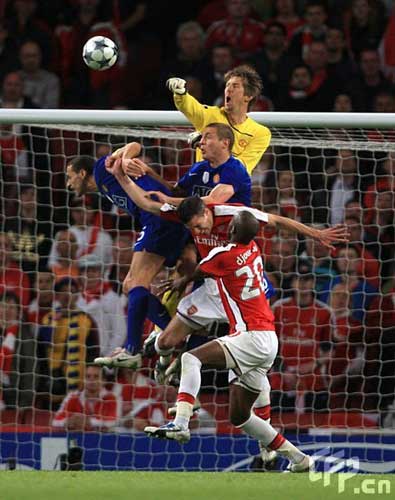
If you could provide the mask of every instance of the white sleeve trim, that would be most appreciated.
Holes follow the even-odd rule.
[[[200,261],[199,265],[203,264],[210,261],[212,259],[218,254],[229,251],[234,247],[237,246],[233,243],[229,243],[228,245],[219,247],[216,247],[211,250],[210,251],[207,256]]]
[[[269,220],[268,214],[257,209],[243,206],[221,205],[215,205],[214,208],[214,214],[217,216],[227,216],[234,215],[242,211],[247,211],[253,214],[256,218],[259,221],[267,224]]]
[[[163,212],[175,212],[177,208],[177,207],[168,203],[164,203],[160,208],[160,211]]]

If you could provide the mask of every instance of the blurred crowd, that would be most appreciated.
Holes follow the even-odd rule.
[[[1,107],[80,108],[173,109],[173,105],[164,85],[168,77],[177,76],[187,80],[189,92],[202,102],[220,105],[223,93],[224,75],[231,68],[245,62],[254,66],[262,78],[264,86],[263,94],[255,105],[255,110],[390,112],[394,112],[395,44],[395,12],[392,0],[192,0],[188,2],[167,4],[164,20],[162,0],[12,0],[1,0],[0,5],[0,55]],[[115,68],[104,72],[92,71],[82,61],[82,47],[89,38],[99,34],[107,36],[116,42],[121,51]]]
[[[1,107],[92,107],[174,109],[170,94],[165,88],[166,79],[174,75],[187,79],[189,92],[206,104],[221,104],[224,72],[243,61],[256,66],[264,83],[264,92],[255,110],[395,112],[393,79],[395,64],[395,14],[390,1],[378,0],[311,2],[284,0],[267,1],[229,0],[174,2],[167,4],[169,22],[163,23],[163,8],[159,0],[133,1],[66,0],[58,1],[13,0],[0,2],[0,43]],[[95,356],[108,355],[126,336],[125,298],[122,294],[122,280],[127,275],[139,226],[129,217],[119,213],[103,199],[91,195],[82,199],[71,198],[65,188],[65,158],[82,153],[100,158],[126,139],[82,133],[64,132],[35,127],[0,125],[1,180],[0,185],[0,410],[38,408],[56,412],[52,425],[69,429],[141,429],[148,424],[163,424],[167,409],[175,400],[175,389],[157,386],[152,378],[152,360],[140,371],[103,372],[91,364]],[[271,147],[252,173],[254,207],[318,225],[345,223],[350,231],[350,244],[330,251],[284,231],[264,230],[260,238],[266,269],[277,291],[272,301],[280,344],[279,358],[270,375],[274,411],[318,412],[363,411],[378,414],[377,424],[385,425],[393,404],[395,384],[395,207],[394,192],[395,154],[364,151]],[[144,140],[144,158],[169,181],[176,181],[192,163],[192,153],[184,142],[167,139]],[[87,38],[100,33],[115,39],[121,48],[119,64],[108,72],[90,72],[81,59],[82,47]],[[223,395],[228,381],[224,374],[203,373],[202,399]],[[199,417],[210,428],[216,428],[208,412]],[[146,323],[146,335],[154,326]]]

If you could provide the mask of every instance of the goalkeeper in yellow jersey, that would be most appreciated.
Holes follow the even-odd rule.
[[[257,72],[251,67],[247,65],[240,65],[225,74],[224,107],[203,105],[188,93],[186,87],[186,81],[180,78],[170,78],[167,82],[167,86],[173,93],[175,105],[188,119],[199,133],[209,124],[215,122],[224,123],[231,126],[235,136],[235,142],[231,153],[244,164],[250,175],[270,143],[271,134],[269,129],[248,117],[247,113],[256,98],[262,93],[262,82]],[[197,148],[196,161],[202,161],[201,151]]]

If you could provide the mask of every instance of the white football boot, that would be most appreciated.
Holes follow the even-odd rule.
[[[190,439],[190,433],[189,429],[185,429],[180,427],[176,425],[172,422],[166,424],[159,427],[153,426],[149,426],[145,427],[144,431],[148,436],[163,439],[171,440],[179,442],[181,444],[187,443]]]
[[[129,369],[134,370],[141,368],[142,364],[142,357],[140,353],[133,355],[124,348],[116,348],[110,356],[101,357],[95,358],[94,363],[101,366],[105,366],[109,368],[117,367],[121,368],[125,368]]]

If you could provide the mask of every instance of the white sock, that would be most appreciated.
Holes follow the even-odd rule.
[[[239,428],[249,435],[255,438],[259,441],[265,446],[267,446],[274,440],[278,433],[270,424],[258,417],[254,414],[251,414],[249,419],[243,424],[237,427]]]
[[[279,436],[281,440],[282,438],[279,434],[270,424],[253,414],[251,414],[250,418],[242,425],[238,427],[248,434],[255,438],[259,441],[266,447],[273,442],[274,439]],[[289,441],[285,440],[279,447],[274,450],[294,463],[298,463],[303,459],[305,455]]]
[[[201,372],[200,372],[202,364],[198,358],[187,352],[181,356],[181,377],[177,401],[177,409],[174,423],[183,428],[188,428],[189,421],[193,413],[193,403],[200,389],[201,381]]]
[[[305,456],[305,454],[291,443],[287,439],[276,451],[280,454],[294,463],[298,463],[302,461]]]

